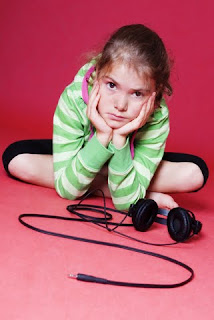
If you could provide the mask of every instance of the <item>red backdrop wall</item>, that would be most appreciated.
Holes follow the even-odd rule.
[[[70,83],[83,60],[82,55],[96,48],[117,28],[124,24],[137,23],[143,23],[157,31],[164,41],[171,55],[175,61],[172,76],[174,95],[167,101],[170,108],[171,130],[167,145],[167,150],[196,153],[201,156],[212,166],[213,152],[213,104],[212,100],[213,86],[213,72],[214,40],[213,13],[214,6],[212,1],[192,0],[187,1],[147,0],[118,1],[114,0],[103,1],[41,0],[27,1],[5,0],[0,3],[0,102],[1,112],[0,125],[8,130],[25,130],[27,138],[31,138],[32,133],[40,138],[47,138],[52,136],[52,117],[59,97],[65,86]]]

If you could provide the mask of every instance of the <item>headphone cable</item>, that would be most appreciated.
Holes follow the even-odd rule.
[[[39,218],[52,219],[72,221],[80,221],[91,222],[99,225],[103,227],[99,222],[95,222],[92,218],[94,217],[87,216],[83,214],[79,214],[80,218],[74,218],[51,215],[39,214],[26,213],[19,215],[18,219],[20,223],[26,227],[38,232],[49,235],[59,237],[76,241],[79,241],[121,249],[130,251],[155,257],[177,265],[184,269],[190,273],[189,277],[185,280],[177,283],[169,284],[138,283],[132,282],[117,281],[106,279],[90,275],[79,273],[77,275],[69,274],[69,278],[73,278],[77,280],[88,282],[93,282],[97,283],[113,285],[118,286],[133,287],[142,288],[174,288],[182,286],[188,283],[192,280],[194,276],[194,272],[192,268],[185,264],[177,260],[164,255],[136,248],[115,243],[100,241],[92,239],[85,238],[54,232],[42,229],[34,226],[26,222],[23,218]],[[105,210],[112,210],[110,211],[118,212],[117,210],[106,208],[104,200],[104,206],[105,224],[115,224],[108,221],[112,216]],[[100,206],[96,206],[90,205],[96,210],[100,209]],[[110,228],[106,229],[121,234],[120,232],[113,230],[116,228],[110,229]],[[104,218],[95,218],[99,221]],[[85,198],[80,201],[82,202]],[[128,238],[133,238],[128,236]],[[118,226],[122,223],[119,223]]]

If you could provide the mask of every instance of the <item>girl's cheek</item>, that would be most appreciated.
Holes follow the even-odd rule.
[[[105,104],[108,102],[109,103],[111,99],[111,95],[110,97],[109,93],[106,88],[102,86],[100,89],[99,94],[100,92],[100,101]]]
[[[100,90],[100,98],[97,106],[98,112],[102,113],[106,107],[107,103],[107,100],[104,93]]]
[[[137,117],[140,113],[143,107],[142,104],[143,103],[139,101],[137,102],[133,104],[132,104],[131,108],[133,116],[133,117]]]

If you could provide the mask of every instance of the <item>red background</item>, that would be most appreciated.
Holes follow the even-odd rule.
[[[179,205],[192,211],[203,224],[202,232],[189,241],[175,246],[155,248],[142,245],[112,234],[100,228],[79,223],[32,221],[32,223],[43,228],[77,236],[118,243],[164,254],[190,265],[195,270],[195,276],[192,282],[178,289],[155,290],[106,286],[67,279],[67,273],[86,273],[115,280],[142,282],[172,283],[186,279],[187,274],[176,267],[150,258],[108,248],[46,236],[25,228],[18,222],[18,214],[30,212],[69,216],[66,207],[72,202],[56,195],[55,190],[22,183],[8,177],[0,163],[0,208],[1,216],[0,231],[1,239],[0,244],[1,262],[0,309],[1,319],[8,320],[96,320],[163,319],[167,320],[214,319],[213,300],[214,285],[213,280],[214,259],[213,255],[214,237],[214,223],[213,170],[206,186],[200,192],[173,195]],[[90,52],[99,46],[117,28],[124,24],[137,23],[144,23],[158,32],[165,42],[168,49],[175,62],[172,74],[174,94],[168,101],[171,120],[171,132],[168,139],[167,150],[193,153],[203,157],[213,169],[213,105],[212,101],[213,85],[213,56],[214,50],[213,1],[191,0],[172,1],[167,0],[87,1],[57,0],[1,0],[0,5],[0,153],[14,140],[33,138],[52,138],[52,117],[59,97],[66,85],[70,83],[84,59],[84,53]],[[145,241],[162,243],[171,242],[166,228],[154,223],[151,230],[142,234],[131,228],[127,231],[122,226],[120,231]],[[102,205],[101,199],[95,197],[86,202]],[[107,198],[107,206],[113,207],[111,200]]]
[[[0,28],[1,32],[0,69],[1,84],[0,89],[1,117],[1,127],[13,128],[25,130],[25,138],[38,137],[51,137],[52,131],[52,117],[59,97],[65,86],[71,82],[76,72],[84,60],[84,54],[89,52],[100,46],[114,30],[124,24],[137,23],[142,23],[154,29],[163,39],[171,56],[175,61],[172,73],[172,82],[174,89],[174,95],[169,100],[171,123],[171,131],[166,149],[172,151],[190,152],[203,156],[210,166],[214,151],[212,146],[213,128],[213,105],[212,101],[213,85],[213,63],[214,49],[213,6],[212,1],[198,1],[194,0],[184,1],[136,1],[82,1],[54,0],[14,1],[1,1],[0,10]]]

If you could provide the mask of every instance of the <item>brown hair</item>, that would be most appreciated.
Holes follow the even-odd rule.
[[[110,38],[106,43],[101,53],[97,56],[96,61],[97,76],[98,77],[116,62],[124,62],[134,67],[139,71],[144,72],[156,82],[156,104],[159,105],[164,93],[168,95],[172,95],[172,88],[169,82],[170,71],[171,63],[162,40],[156,33],[144,25],[138,24],[134,24],[120,27]]]

